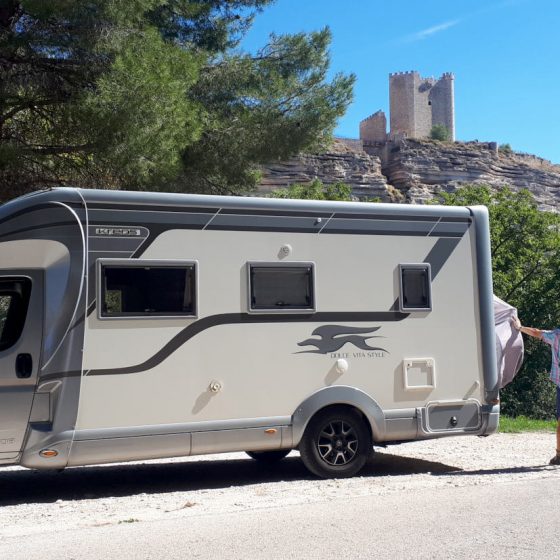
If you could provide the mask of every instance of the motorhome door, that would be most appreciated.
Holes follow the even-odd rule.
[[[19,452],[22,448],[26,432],[37,379],[37,374],[40,358],[42,338],[43,308],[43,275],[41,271],[31,270],[13,271],[0,271],[0,458],[9,458]]]

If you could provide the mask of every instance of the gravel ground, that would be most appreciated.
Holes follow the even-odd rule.
[[[550,433],[498,434],[486,438],[458,437],[396,445],[386,449],[378,448],[361,475],[351,479],[317,480],[309,475],[295,452],[273,467],[265,467],[241,453],[68,469],[60,473],[31,471],[17,467],[0,469],[0,543],[14,537],[79,528],[95,527],[196,516],[210,516],[223,513],[274,508],[288,508],[295,505],[333,501],[344,495],[350,497],[377,496],[428,489],[485,485],[546,479],[560,479],[560,468],[547,465],[555,447],[555,435]]]

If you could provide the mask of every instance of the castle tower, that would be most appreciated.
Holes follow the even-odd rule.
[[[418,88],[420,76],[417,72],[397,72],[389,75],[390,120],[390,131],[391,135],[401,135],[413,137],[417,137],[416,122],[415,93]]]
[[[429,137],[432,127],[436,124],[443,124],[450,131],[450,139],[455,140],[454,109],[454,76],[450,73],[443,74],[441,78],[423,78],[417,71],[393,73],[389,75],[390,110],[390,136],[406,136],[414,138],[420,138]]]
[[[436,82],[430,91],[429,98],[431,102],[432,114],[432,126],[436,124],[443,124],[449,131],[451,140],[455,140],[454,98],[454,75],[451,73],[444,73],[440,79]]]

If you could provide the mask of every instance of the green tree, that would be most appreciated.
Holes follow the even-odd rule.
[[[66,0],[6,0],[0,13],[0,186],[4,197],[51,184],[73,184],[92,186],[103,182],[118,187],[134,177],[137,187],[173,178],[181,167],[181,148],[199,136],[201,126],[197,104],[187,97],[188,90],[196,81],[204,57],[194,50],[188,51],[165,39],[156,26],[149,24],[148,15],[160,2],[153,0],[70,2]]]
[[[273,0],[94,0],[79,3],[65,0],[4,0],[0,5],[0,186],[3,198],[51,184],[217,192],[238,192],[252,187],[258,179],[258,164],[319,146],[328,138],[336,120],[343,113],[351,97],[353,76],[337,76],[327,82],[329,31],[271,38],[270,44],[254,55],[239,52],[238,45],[256,13]]]
[[[450,132],[445,125],[441,124],[435,124],[431,129],[430,134],[430,138],[435,140],[442,141],[448,141],[450,138]]]
[[[488,186],[465,186],[454,193],[442,195],[443,204],[460,205],[482,204],[488,207],[490,219],[494,291],[500,298],[518,308],[519,315],[525,324],[547,329],[555,328],[560,325],[560,302],[557,296],[560,291],[560,217],[556,214],[540,211],[531,193],[526,190],[515,192],[506,187],[494,192]],[[554,409],[554,387],[547,379],[547,371],[550,365],[550,349],[540,341],[526,338],[526,356],[523,368],[512,384],[502,392],[503,408],[505,413],[513,415],[523,414],[539,418],[550,417]]]
[[[273,192],[270,196],[274,198],[315,200],[346,201],[351,201],[351,187],[341,182],[325,185],[319,179],[315,179],[311,182],[306,184],[302,183],[295,183],[284,189],[279,189]]]
[[[328,48],[331,36],[327,28],[317,32],[287,36],[272,36],[270,43],[254,56],[234,54],[222,58],[219,63],[207,65],[193,91],[193,95],[205,109],[206,122],[200,140],[187,148],[184,155],[186,172],[182,180],[196,187],[196,191],[227,192],[242,190],[257,183],[260,175],[257,165],[288,158],[300,152],[321,150],[329,143],[334,125],[351,100],[354,76],[336,75],[329,84],[326,80],[329,65]]]

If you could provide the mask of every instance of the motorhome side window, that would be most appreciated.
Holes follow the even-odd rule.
[[[250,311],[292,311],[315,311],[314,283],[314,270],[312,264],[300,264],[280,265],[249,263]]]
[[[23,330],[25,323],[31,290],[31,280],[26,278],[0,279],[0,351],[4,351],[14,345],[19,339]]]
[[[423,263],[421,264],[402,264],[399,266],[400,270],[400,303],[401,311],[429,311],[432,309],[431,286],[431,272],[429,264]]]
[[[192,316],[196,315],[196,283],[195,264],[167,265],[152,264],[147,262],[131,264],[114,264],[107,262],[102,262],[100,266],[101,302],[101,317],[149,317]]]

